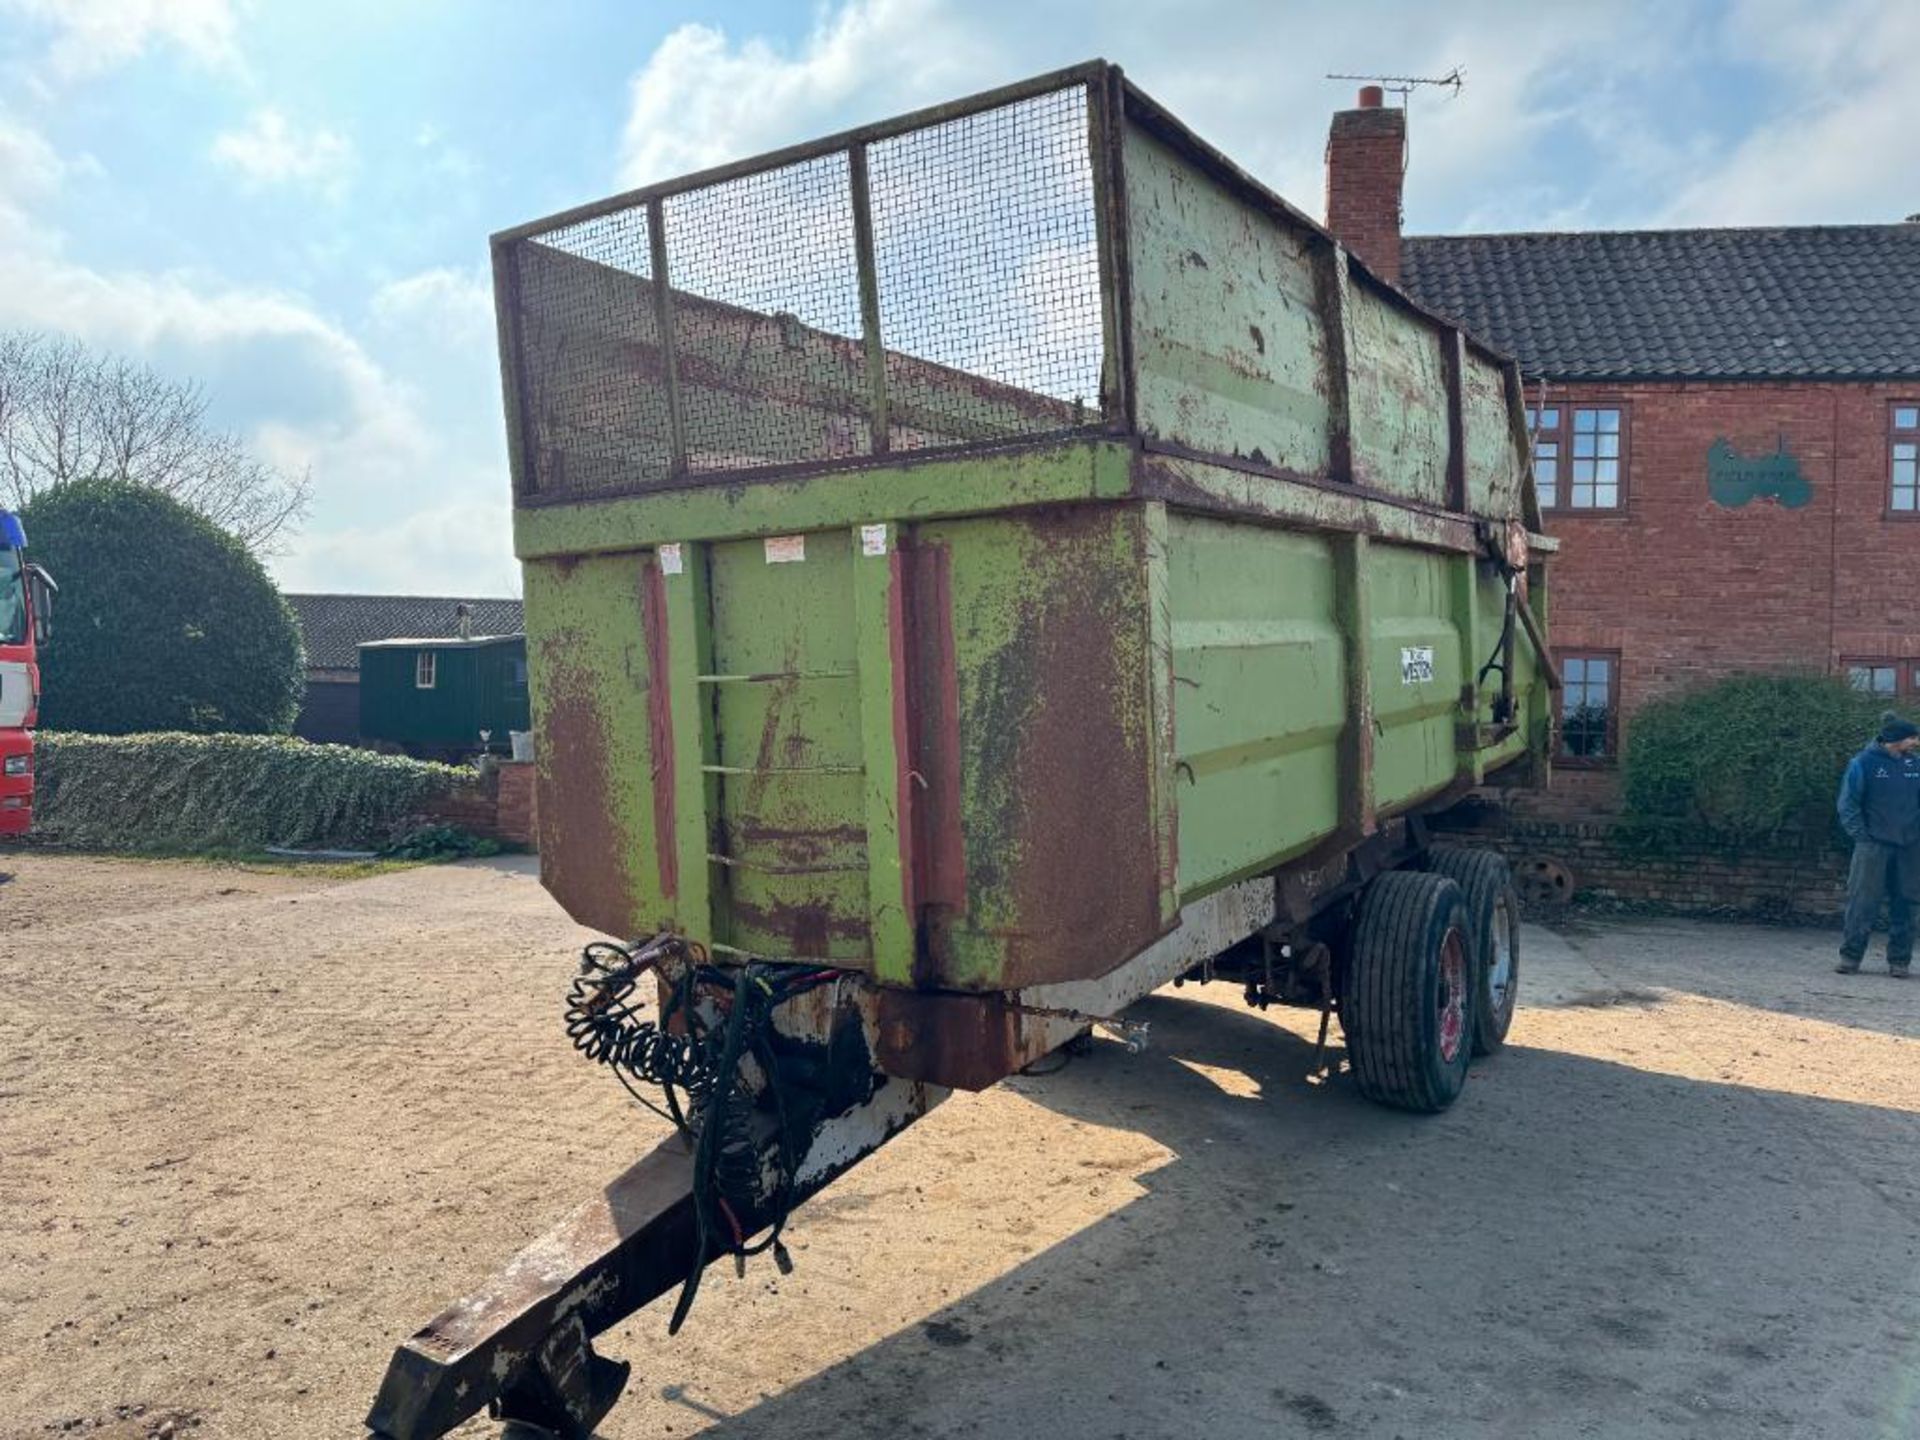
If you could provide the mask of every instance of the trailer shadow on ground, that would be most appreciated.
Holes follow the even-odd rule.
[[[1442,1117],[1405,1116],[1368,1105],[1345,1079],[1309,1084],[1310,1044],[1293,1030],[1218,1004],[1161,995],[1141,1002],[1156,1048],[1140,1057],[1103,1043],[1057,1076],[1009,1082],[1025,1098],[1089,1126],[1145,1132],[1174,1158],[1139,1177],[1139,1197],[943,1310],[702,1433],[717,1437],[1246,1437],[1317,1433],[1392,1436],[1906,1434],[1920,1416],[1911,1379],[1920,1369],[1920,1228],[1912,1212],[1920,1118],[1903,1111],[1680,1076],[1524,1045],[1478,1065],[1463,1101]],[[672,1386],[655,1391],[701,1423],[715,1414]]]

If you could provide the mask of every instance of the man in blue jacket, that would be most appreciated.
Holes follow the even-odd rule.
[[[1838,973],[1851,974],[1859,971],[1871,931],[1884,902],[1888,912],[1888,973],[1903,979],[1910,974],[1913,945],[1913,911],[1920,894],[1920,727],[1892,712],[1885,713],[1877,739],[1852,759],[1843,777],[1837,806],[1842,826],[1855,843],[1848,883],[1848,897]]]

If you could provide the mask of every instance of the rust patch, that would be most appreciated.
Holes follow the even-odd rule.
[[[909,549],[906,627],[910,633],[912,692],[908,700],[909,766],[901,781],[916,790],[910,812],[913,828],[914,895],[919,904],[961,909],[966,905],[968,872],[962,817],[960,705],[953,623],[950,550],[940,544]]]
[[[665,581],[655,556],[650,552],[642,558],[642,611],[648,673],[648,718],[652,761],[651,778],[658,874],[663,896],[670,900],[678,897],[674,743],[671,719]]]
[[[1040,550],[1021,633],[993,659],[979,712],[969,718],[970,752],[1009,768],[997,834],[977,838],[1004,851],[994,864],[1016,921],[1005,935],[1004,988],[1104,974],[1162,934],[1146,685],[1145,534],[1137,508],[1089,505],[1037,512],[1024,520]],[[1123,553],[1115,543],[1115,526],[1125,526],[1134,541]]]
[[[735,894],[729,907],[737,922],[759,934],[779,937],[784,954],[797,958],[833,960],[836,965],[850,967],[846,959],[835,959],[829,953],[831,940],[866,941],[870,932],[864,918],[838,913],[827,900],[792,902],[775,900],[762,905]]]
[[[737,817],[723,816],[720,822],[721,835],[728,854],[739,854],[751,849],[768,854],[773,863],[791,867],[828,866],[861,851],[868,840],[865,828],[852,825],[838,825],[813,828],[782,827]]]
[[[889,1075],[972,1091],[984,1090],[1038,1057],[1023,1053],[1017,1012],[999,995],[969,995],[917,992],[888,987],[880,990],[877,1003],[877,1043],[874,1062]]]
[[[569,637],[563,632],[544,641],[540,657],[544,703],[536,755],[539,796],[536,824],[543,885],[575,921],[608,934],[633,935],[644,929],[629,869],[631,840],[615,823],[608,800],[610,728],[613,721],[594,701],[593,679],[573,655]]]

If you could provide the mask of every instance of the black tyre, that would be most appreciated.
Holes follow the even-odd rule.
[[[1520,959],[1519,897],[1505,858],[1490,850],[1440,846],[1428,851],[1428,869],[1455,881],[1465,894],[1474,959],[1474,992],[1476,1019],[1473,1038],[1473,1054],[1485,1057],[1501,1049],[1510,1028],[1517,1001]]]
[[[1362,896],[1340,1002],[1353,1072],[1363,1094],[1376,1102],[1416,1112],[1437,1112],[1449,1106],[1463,1087],[1472,1047],[1473,1008],[1471,942],[1465,899],[1458,884],[1443,875],[1418,871],[1393,871],[1374,879]]]

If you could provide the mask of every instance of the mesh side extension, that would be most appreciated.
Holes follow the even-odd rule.
[[[873,449],[847,154],[839,152],[666,198],[665,210],[674,329],[689,470],[707,472],[864,456]]]
[[[1077,87],[960,118],[875,144],[870,157],[875,252],[894,449],[908,449],[1045,434],[1099,419],[1103,354],[1102,312],[1086,89]]]
[[[579,495],[625,491],[667,479],[673,471],[672,425],[650,257],[651,238],[646,210],[636,207],[568,226],[515,247],[523,419],[534,490]]]
[[[857,461],[883,451],[928,451],[1058,434],[1101,422],[1107,357],[1088,87],[1082,82],[906,130],[877,126],[875,135],[698,186],[664,186],[617,207],[510,242],[507,270],[522,429],[524,493],[563,498],[622,493],[772,467]]]

